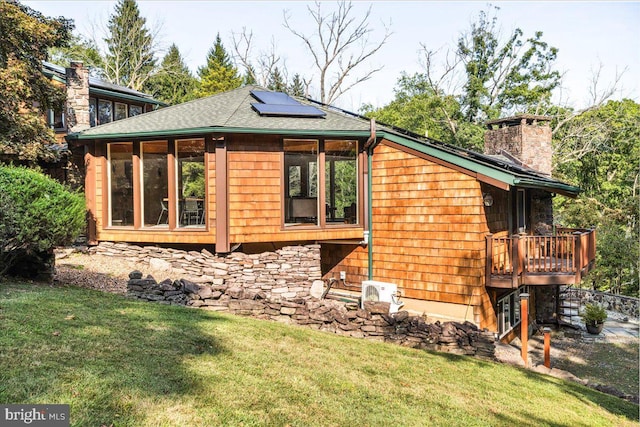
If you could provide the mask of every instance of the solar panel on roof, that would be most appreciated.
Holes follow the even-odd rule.
[[[270,104],[252,103],[252,105],[258,112],[261,116],[287,116],[310,117],[324,117],[326,113],[312,106],[305,105],[298,103],[296,105],[278,104]]]
[[[257,91],[254,90],[249,93],[264,104],[283,105],[300,105],[300,103],[286,94],[281,92]]]

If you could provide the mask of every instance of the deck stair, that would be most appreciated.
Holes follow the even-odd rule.
[[[573,326],[574,327],[579,327],[580,323],[580,315],[579,311],[580,307],[580,300],[576,292],[573,292],[574,288],[573,285],[559,285],[558,311],[558,319],[560,324]]]

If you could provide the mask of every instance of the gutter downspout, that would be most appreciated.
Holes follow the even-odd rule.
[[[367,183],[367,204],[368,226],[368,279],[373,281],[373,255],[372,214],[372,160],[374,148],[376,141],[376,124],[375,119],[371,119],[370,128],[371,135],[365,144],[365,148],[367,153],[367,170],[368,174]]]

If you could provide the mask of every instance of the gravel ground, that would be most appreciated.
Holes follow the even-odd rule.
[[[54,277],[54,282],[73,285],[81,287],[120,294],[126,294],[126,285],[129,273],[134,270],[139,270],[145,275],[150,274],[160,281],[166,278],[168,272],[152,271],[147,263],[142,263],[88,253],[84,251],[75,249],[61,249],[56,251],[56,271]]]

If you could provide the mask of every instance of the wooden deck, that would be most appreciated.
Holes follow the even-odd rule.
[[[543,285],[572,284],[579,283],[582,277],[593,268],[595,260],[595,230],[558,229],[556,235],[548,236],[537,236],[519,235],[508,237],[496,237],[492,235],[487,236],[486,282],[489,287],[510,289],[525,285]]]

